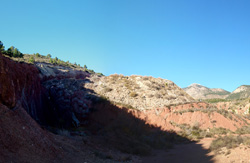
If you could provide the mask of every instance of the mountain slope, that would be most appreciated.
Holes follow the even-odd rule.
[[[243,85],[239,87],[230,94],[226,99],[232,100],[233,99],[242,99],[250,97],[250,85]]]
[[[213,88],[211,89],[207,87],[203,86],[199,84],[191,84],[191,85],[185,88],[183,88],[183,90],[194,98],[197,99],[210,99],[221,98],[223,99],[227,97],[227,96],[231,93],[223,89],[217,88]]]
[[[185,92],[174,83],[172,81],[163,79],[143,76],[137,76],[135,75],[131,76],[115,75],[111,75],[111,76],[90,78],[91,82],[87,83],[85,86],[90,89],[92,89],[99,94],[106,97],[111,101],[117,103],[124,104],[138,110],[144,110],[160,108],[175,104],[181,104],[194,101],[194,99]]]

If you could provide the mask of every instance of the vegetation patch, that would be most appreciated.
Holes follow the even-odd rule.
[[[237,134],[243,135],[244,134],[250,134],[250,126],[243,126],[242,128],[238,128],[235,132]]]
[[[10,57],[19,58],[23,58],[23,53],[21,53],[18,49],[13,46],[12,46],[6,50],[5,49],[5,48],[2,42],[0,40],[0,52],[5,55]]]
[[[206,101],[204,102],[210,103],[214,103],[223,102],[227,102],[229,100],[223,99],[207,99],[203,101]]]
[[[58,58],[56,57],[54,58],[53,59],[51,54],[47,54],[46,56],[39,54],[41,53],[25,54],[21,53],[18,49],[13,46],[12,46],[6,50],[2,42],[0,40],[0,52],[4,55],[11,58],[12,59],[19,62],[23,62],[35,64],[33,63],[37,62],[50,63],[50,64],[62,66],[79,69],[83,71],[87,71],[92,74],[96,73],[95,72],[94,70],[90,69],[89,70],[85,64],[82,68],[81,65],[76,63],[71,63],[68,61],[64,62],[66,61],[61,60]],[[103,76],[103,74],[102,73],[98,73],[99,76]]]
[[[178,127],[182,130],[178,133],[181,136],[191,140],[198,140],[207,137],[214,137],[218,135],[222,135],[231,134],[234,133],[228,129],[223,128],[219,127],[221,128],[202,129],[201,130],[199,122],[194,123],[194,125],[184,124],[178,124],[172,121],[173,122],[170,122],[173,126]]]
[[[178,127],[183,131],[178,132],[178,136],[179,135],[186,138],[190,140],[197,140],[207,137],[212,137],[211,133],[207,132],[206,130],[200,129],[200,124],[197,122],[192,126],[188,124],[178,124],[174,122],[169,122],[174,126]]]
[[[216,112],[222,115],[226,118],[231,119],[229,120],[233,120],[233,113],[223,109],[211,108],[204,109],[202,108],[193,108],[189,109],[176,111],[173,113],[180,114],[181,114],[189,112],[194,112],[199,111],[204,113],[208,113],[209,115],[214,112]]]
[[[211,134],[212,135],[224,135],[234,133],[230,130],[225,128],[220,127],[218,128],[213,128],[209,129],[209,131]]]
[[[235,136],[229,135],[231,136],[227,136],[216,138],[218,139],[213,140],[210,146],[210,150],[217,152],[222,148],[225,147],[228,149],[234,148],[239,146],[240,144],[249,145],[250,145],[250,138],[248,137],[239,136]]]

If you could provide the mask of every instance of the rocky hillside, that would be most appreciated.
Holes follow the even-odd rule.
[[[242,99],[250,97],[250,85],[243,85],[239,87],[235,90],[228,96],[227,97],[226,99],[232,100],[233,99]]]
[[[217,88],[213,88],[211,89],[207,87],[203,86],[199,84],[191,84],[191,85],[185,88],[183,88],[184,90],[185,91],[194,98],[197,99],[214,99],[218,98],[223,99],[227,97],[227,96],[231,93],[223,89]]]
[[[238,132],[249,124],[249,120],[236,114],[235,111],[224,108],[218,108],[214,105],[202,102],[198,103],[180,88],[171,81],[163,79],[143,76],[128,76],[118,75],[104,76],[89,72],[82,68],[53,63],[43,62],[37,60],[30,64],[15,61],[0,54],[0,162],[107,162],[140,162],[139,155],[150,155],[152,150],[169,148],[176,142],[184,142],[231,133]],[[213,90],[217,93],[222,90]]]
[[[230,100],[226,100],[223,102],[219,102],[213,104],[219,109],[221,109],[228,110],[240,115],[249,115],[250,113],[250,98],[245,98],[245,99]]]
[[[143,76],[137,76],[135,75],[131,76],[127,76],[119,75],[115,74],[115,75],[99,77],[97,76],[90,78],[90,82],[86,84],[86,88],[92,89],[99,94],[105,97],[109,100],[118,104],[124,105],[130,108],[133,108],[139,110],[144,110],[160,108],[175,104],[181,104],[194,101],[195,100],[191,97],[180,88],[176,84],[169,80],[158,78],[149,77]]]

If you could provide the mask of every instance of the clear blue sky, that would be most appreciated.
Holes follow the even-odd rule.
[[[0,39],[7,49],[12,45],[18,48],[21,52],[30,54],[38,52],[43,55],[50,53],[53,57],[57,57],[66,61],[76,62],[82,65],[86,64],[90,68],[108,75],[116,73],[127,75],[136,74],[153,76],[171,80],[181,87],[185,87],[193,83],[198,83],[211,88],[223,88],[231,92],[242,84],[250,84],[250,0],[244,0],[150,0],[46,0],[37,1],[32,0],[10,0],[1,2]]]

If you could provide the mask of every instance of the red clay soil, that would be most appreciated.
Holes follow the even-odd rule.
[[[202,103],[194,103],[190,104],[186,104],[177,106],[172,106],[171,108],[167,108],[151,110],[143,111],[129,110],[134,116],[138,118],[146,121],[146,123],[159,127],[163,130],[170,130],[179,131],[180,129],[170,123],[174,122],[178,124],[188,124],[191,126],[197,125],[202,129],[215,128],[213,127],[218,128],[220,127],[234,131],[243,126],[247,125],[248,120],[244,120],[232,114],[232,118],[226,117],[219,113],[215,111],[211,113],[207,113],[200,111],[189,112],[177,113],[176,111],[186,110],[194,108],[208,109],[209,105],[210,104]]]
[[[110,152],[118,160],[124,157],[124,154],[120,154],[119,152],[115,151],[108,150],[104,147],[96,142],[86,138],[87,144],[82,137],[70,137],[55,135],[41,128],[27,113],[24,109],[20,107],[15,110],[11,110],[4,105],[0,104],[0,162],[3,163],[7,162],[16,163],[66,163],[73,162],[71,163],[90,162],[111,162],[110,160],[106,160],[102,155],[107,156]],[[95,151],[102,154],[99,158],[94,152]]]
[[[227,117],[215,111],[208,112],[196,111],[190,112],[176,113],[176,111],[181,111],[196,108],[200,108],[205,110],[209,109],[210,105],[206,103],[190,103],[192,104],[187,104],[175,106],[172,106],[168,108],[140,111],[131,109],[127,110],[128,109],[121,109],[126,112],[132,115],[136,118],[143,120],[147,124],[157,127],[159,127],[164,131],[180,131],[180,128],[172,125],[173,122],[177,124],[187,124],[191,126],[197,126],[201,128],[201,129],[222,128],[228,129],[232,131],[236,131],[237,129],[242,127],[248,125],[249,120],[242,117],[239,117],[233,114],[229,113],[231,117]],[[99,121],[109,123],[109,119],[112,119],[114,115],[111,116],[108,112],[105,112],[105,116],[96,114],[95,119]],[[116,107],[116,109],[121,108],[123,107]],[[101,108],[103,106],[97,106]]]
[[[14,162],[47,162],[55,160],[59,158],[62,151],[53,143],[53,139],[47,132],[40,128],[40,126],[31,118],[23,108],[18,108],[15,110],[11,110],[4,105],[0,104],[0,146],[0,162],[7,162],[5,161]]]
[[[0,53],[0,102],[9,108],[13,108],[18,105],[21,105],[33,118],[37,120],[41,120],[43,116],[42,96],[44,91],[41,84],[38,70],[35,66],[31,64],[23,63],[16,62],[6,57],[3,57]]]
[[[8,58],[4,57],[0,54],[0,84],[1,82],[0,89],[0,102],[11,108],[15,106],[17,102],[22,96],[22,94],[33,96],[34,96],[41,90],[40,79],[38,75],[39,73],[37,68],[31,64],[21,63],[16,62]]]

